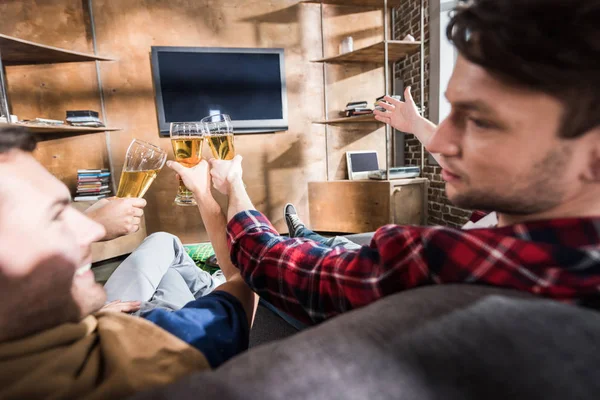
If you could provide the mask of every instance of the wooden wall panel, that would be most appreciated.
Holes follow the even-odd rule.
[[[94,63],[75,63],[69,64],[7,67],[7,80],[13,113],[21,119],[33,119],[37,117],[63,120],[67,109],[91,109],[100,111],[99,95]],[[0,32],[9,35],[45,44],[77,51],[93,52],[89,27],[89,16],[81,0],[47,1],[26,0],[5,2],[0,3]],[[34,156],[56,176],[67,184],[73,193],[76,185],[76,169],[81,168],[109,168],[105,134],[101,133],[40,142]]]
[[[114,173],[118,179],[127,147],[132,138],[139,138],[159,145],[173,155],[168,139],[159,138],[149,55],[151,46],[280,47],[286,48],[286,73],[288,86],[289,130],[285,133],[236,136],[236,148],[244,157],[245,178],[249,192],[258,209],[266,213],[280,230],[286,231],[280,211],[285,203],[291,201],[298,205],[300,214],[309,220],[307,182],[326,180],[325,127],[310,123],[323,117],[323,84],[322,65],[309,62],[322,57],[319,4],[299,4],[294,0],[127,0],[94,0],[93,4],[99,53],[119,60],[100,64],[106,102],[106,122],[123,131],[44,142],[37,155],[56,175],[72,183],[73,167],[107,167],[106,137],[113,162]],[[43,116],[62,119],[66,108],[89,108],[100,110],[99,98],[93,63],[68,65],[27,67],[9,71],[9,83],[15,111],[26,117]],[[82,0],[21,0],[0,3],[0,32],[48,44],[81,51],[91,51],[89,17]],[[172,206],[177,184],[173,173],[165,168],[147,194],[146,222],[149,233],[162,230],[179,235],[186,242],[207,239],[196,209]],[[381,11],[325,6],[326,56],[336,54],[342,37],[352,35],[358,48],[382,40]],[[328,88],[330,95],[330,116],[352,99],[363,98],[372,101],[383,92],[383,74],[380,68],[365,66],[329,66]],[[331,177],[345,177],[345,151],[352,149],[376,149],[384,156],[383,130],[374,125],[329,128],[329,164]]]
[[[288,87],[289,129],[286,133],[236,136],[236,149],[244,158],[245,177],[249,192],[258,209],[266,213],[279,229],[286,230],[280,214],[283,206],[288,200],[297,203],[302,214],[308,215],[307,181],[325,179],[325,163],[324,128],[310,122],[322,116],[322,73],[320,65],[308,62],[321,55],[318,7],[297,5],[295,1],[276,0],[267,2],[242,0],[156,1],[131,0],[126,2],[95,0],[94,5],[99,51],[118,58],[120,62],[102,65],[102,74],[107,96],[107,114],[112,125],[123,127],[124,131],[110,134],[111,149],[116,173],[121,170],[124,153],[131,138],[137,137],[159,145],[172,156],[169,140],[159,138],[149,57],[151,46],[280,47],[286,48],[286,72]],[[172,204],[177,185],[172,171],[163,170],[147,195],[149,202],[146,217],[149,231],[165,230],[180,235],[184,241],[193,241],[207,238],[196,209],[176,207]]]

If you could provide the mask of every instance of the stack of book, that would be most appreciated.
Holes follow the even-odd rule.
[[[107,169],[82,169],[78,171],[78,179],[77,192],[74,201],[96,201],[111,195],[110,182],[110,171]]]
[[[368,108],[368,101],[358,101],[356,102],[349,102],[346,106],[345,110],[340,113],[342,115],[346,117],[356,116],[361,115],[368,115],[373,113],[372,109]]]
[[[77,110],[73,111],[66,111],[67,116],[66,120],[70,125],[82,127],[104,127],[104,125],[99,118],[99,113],[95,111],[87,110]]]

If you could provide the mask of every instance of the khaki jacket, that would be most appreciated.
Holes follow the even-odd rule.
[[[0,344],[0,399],[94,399],[123,398],[135,392],[170,383],[192,372],[210,368],[203,354],[171,334],[143,319],[119,313],[105,312],[89,316],[79,323],[64,324],[29,337]]]

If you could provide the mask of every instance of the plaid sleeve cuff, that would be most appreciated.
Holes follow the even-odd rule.
[[[255,210],[246,210],[248,211],[243,211],[235,215],[227,225],[227,233],[231,244],[235,243],[239,238],[254,230],[263,231],[268,231],[278,236],[278,233],[267,218],[261,213]]]

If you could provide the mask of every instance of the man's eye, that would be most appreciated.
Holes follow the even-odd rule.
[[[490,129],[494,127],[494,125],[490,122],[485,120],[473,118],[469,118],[468,121],[470,122],[478,128],[481,129]]]
[[[64,210],[65,209],[60,209],[62,210],[58,211],[52,219],[52,221],[61,221],[63,216]]]

